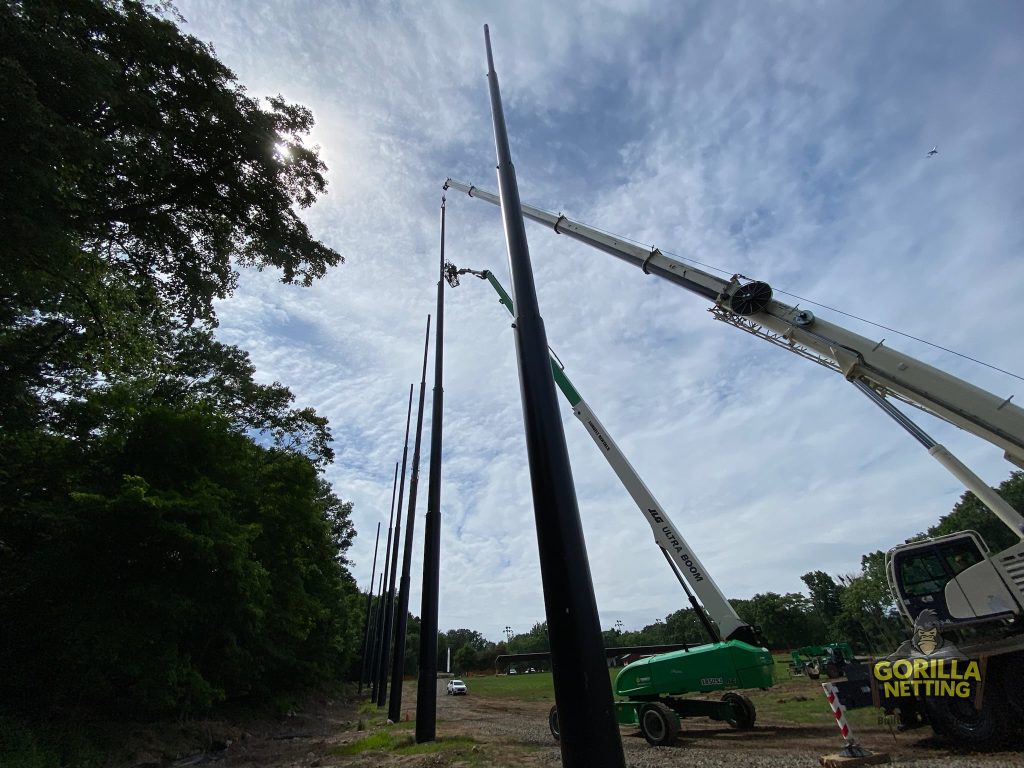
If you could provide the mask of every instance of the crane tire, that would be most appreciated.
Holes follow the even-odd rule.
[[[557,708],[554,704],[549,711],[548,720],[549,729],[556,743],[560,741],[560,734]]]
[[[680,729],[679,717],[674,711],[664,704],[656,702],[645,705],[641,708],[639,714],[640,731],[651,746],[665,746],[671,744],[675,741]]]
[[[923,701],[928,720],[935,733],[958,745],[980,748],[999,746],[1008,734],[1008,715],[1006,701],[997,687],[993,686],[984,692],[981,710],[975,708],[973,699],[964,699],[949,697],[926,697]]]

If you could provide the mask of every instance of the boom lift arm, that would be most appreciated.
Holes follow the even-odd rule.
[[[1024,540],[1024,519],[980,478],[899,412],[886,398],[893,397],[928,412],[1003,449],[1006,460],[1024,469],[1024,410],[1011,403],[1012,395],[1004,399],[914,358],[815,316],[812,312],[773,299],[770,285],[737,274],[726,280],[686,262],[664,255],[657,249],[648,250],[558,214],[522,204],[524,216],[632,264],[646,273],[664,278],[710,301],[712,316],[840,373],[916,438],[928,452],[979,497],[1020,539]],[[500,199],[494,194],[449,178],[444,186],[497,205]]]
[[[740,618],[679,531],[602,424],[567,376],[556,356],[551,351],[550,362],[554,380],[580,421],[627,491],[643,513],[662,552],[687,595],[693,609],[713,642],[721,640],[741,640],[755,646],[761,645],[756,630]],[[489,270],[457,269],[448,263],[445,275],[453,286],[458,285],[458,275],[467,273],[488,281],[499,297],[499,302],[515,317],[513,300]],[[709,615],[717,625],[718,629],[707,619]],[[700,603],[695,599],[693,591],[699,596]]]

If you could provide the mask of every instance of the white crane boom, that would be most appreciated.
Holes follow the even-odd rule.
[[[773,299],[769,284],[734,275],[729,281],[678,259],[618,239],[606,233],[562,216],[523,204],[524,216],[641,268],[647,274],[657,275],[709,300],[713,316],[842,373],[850,381],[861,379],[883,396],[893,396],[976,435],[1002,449],[1007,460],[1024,469],[1024,410],[1005,399],[916,359],[818,317],[812,313]],[[497,205],[501,202],[495,194],[448,178],[444,186]]]
[[[1024,469],[1024,410],[1011,403],[1012,397],[1002,398],[919,360],[818,317],[811,312],[773,299],[770,285],[737,274],[726,280],[656,249],[646,249],[561,215],[522,204],[523,216],[639,267],[644,273],[659,276],[709,300],[713,317],[789,350],[842,374],[918,440],[930,454],[978,496],[1017,536],[1024,540],[1024,518],[974,473],[884,399],[890,396],[924,410],[1001,448],[1008,461]],[[449,178],[443,186],[500,206],[498,195]]]

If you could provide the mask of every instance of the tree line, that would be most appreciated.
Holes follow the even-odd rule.
[[[217,341],[215,302],[233,294],[240,268],[276,270],[285,284],[308,285],[344,259],[312,236],[297,213],[326,189],[325,166],[304,140],[314,123],[310,110],[277,97],[252,98],[207,45],[181,31],[166,4],[133,0],[3,0],[0,5],[0,397],[0,720],[72,718],[82,711],[150,716],[198,714],[227,699],[275,698],[326,681],[348,679],[362,643],[363,606],[346,557],[354,536],[350,507],[322,476],[332,457],[327,420],[298,404],[285,384],[259,384],[246,351]]]

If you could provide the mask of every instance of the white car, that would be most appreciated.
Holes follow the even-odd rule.
[[[466,695],[468,691],[467,687],[463,681],[456,679],[448,681],[447,688],[447,695]]]

